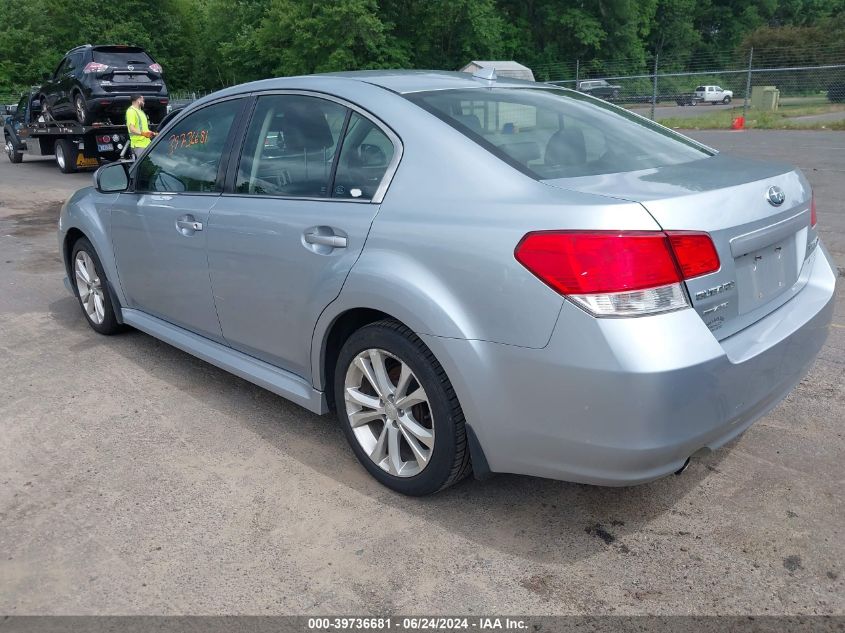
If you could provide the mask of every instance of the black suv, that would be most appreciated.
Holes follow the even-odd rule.
[[[45,83],[39,88],[39,99],[44,109],[55,119],[75,119],[84,126],[107,118],[115,122],[122,122],[132,94],[139,93],[145,96],[145,110],[151,122],[155,123],[165,116],[169,98],[162,74],[162,68],[141,47],[114,45],[88,45],[75,48],[68,52],[50,77],[45,76]]]
[[[578,82],[577,86],[577,90],[591,95],[600,98],[608,100],[617,99],[621,91],[621,86],[617,85],[613,85],[604,80],[587,80]]]

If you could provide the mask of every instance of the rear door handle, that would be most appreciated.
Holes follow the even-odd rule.
[[[310,244],[323,245],[335,248],[346,248],[348,243],[347,237],[336,235],[325,235],[313,233],[306,233],[304,236],[305,241]]]

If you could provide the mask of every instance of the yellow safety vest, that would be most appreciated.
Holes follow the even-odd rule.
[[[147,117],[145,113],[133,105],[128,108],[126,114],[126,119],[127,129],[131,125],[144,132],[149,130]],[[152,140],[141,135],[129,133],[130,143],[132,148],[143,148],[149,145]]]

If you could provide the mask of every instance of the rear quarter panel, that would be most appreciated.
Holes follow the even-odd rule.
[[[321,361],[326,334],[337,317],[353,308],[374,308],[395,317],[419,334],[467,340],[479,340],[539,349],[548,343],[564,299],[520,265],[513,256],[516,246],[528,231],[562,229],[605,229],[658,230],[657,224],[641,205],[598,195],[562,190],[541,183],[511,167],[440,120],[401,97],[382,91],[377,104],[349,97],[388,122],[403,141],[404,155],[371,229],[360,258],[353,267],[338,298],[324,311],[315,330],[312,361],[315,385],[323,386]]]

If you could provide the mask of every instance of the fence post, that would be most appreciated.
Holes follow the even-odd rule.
[[[752,46],[749,52],[749,56],[747,78],[744,102],[743,109],[743,119],[747,118],[747,113],[749,98],[751,87],[752,68],[753,52],[753,48]]]
[[[657,97],[658,81],[657,77],[658,67],[658,55],[656,52],[654,60],[653,88],[653,92],[651,104],[651,120],[655,120],[655,112]]]
[[[575,89],[577,90],[580,77],[579,78],[580,68],[580,59],[576,59],[575,80]]]

